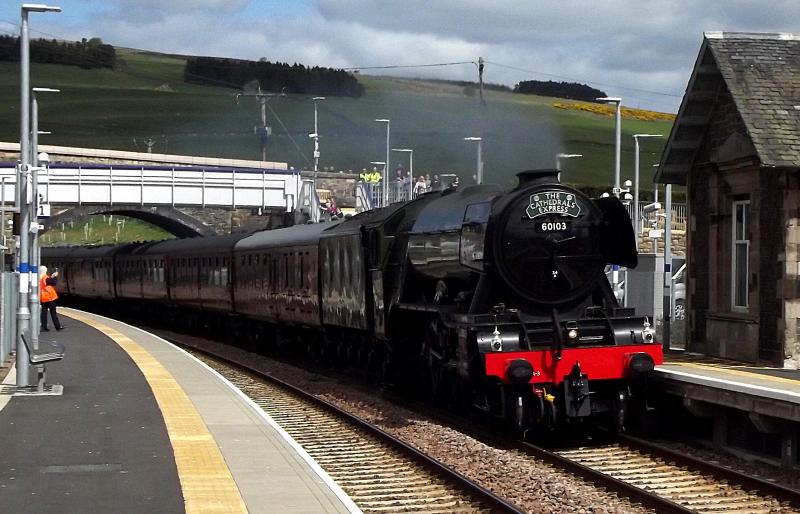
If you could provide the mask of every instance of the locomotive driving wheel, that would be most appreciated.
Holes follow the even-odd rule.
[[[426,387],[422,394],[428,394],[435,404],[443,404],[446,400],[446,375],[444,367],[444,328],[438,320],[431,320],[426,331],[422,348],[421,359],[424,367],[423,371]]]

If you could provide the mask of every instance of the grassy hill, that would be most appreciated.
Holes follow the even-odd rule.
[[[330,97],[319,104],[320,166],[355,171],[385,158],[385,125],[372,121],[376,118],[391,118],[391,147],[414,148],[415,172],[431,173],[455,172],[467,180],[475,170],[475,145],[462,141],[465,136],[484,135],[485,180],[509,184],[517,171],[538,167],[553,167],[557,152],[580,153],[585,157],[565,162],[563,178],[569,183],[602,186],[613,182],[614,117],[554,107],[555,99],[488,90],[485,107],[461,86],[444,83],[359,76],[367,91],[360,99]],[[260,121],[260,109],[253,98],[235,99],[236,89],[191,85],[182,81],[185,58],[118,48],[119,69],[90,70],[54,65],[32,65],[32,86],[61,88],[62,93],[44,96],[40,99],[40,128],[54,134],[40,137],[41,144],[50,144],[145,151],[144,138],[156,139],[155,152],[255,159],[260,158],[260,145],[252,129]],[[313,131],[313,105],[310,98],[292,95],[269,100],[268,118],[274,132],[268,146],[268,159],[287,162],[296,167],[311,169],[313,146],[307,134]],[[0,63],[0,104],[7,114],[0,119],[0,140],[19,140],[19,66],[15,63]],[[669,133],[671,121],[625,120],[623,124],[623,179],[633,175],[633,133]],[[665,140],[644,140],[642,156],[643,188],[652,181],[652,164],[659,159]],[[392,168],[401,160],[407,167],[407,156],[392,153]]]

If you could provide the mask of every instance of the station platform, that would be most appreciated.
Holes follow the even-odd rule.
[[[312,459],[255,404],[206,365],[165,340],[121,322],[71,309],[59,308],[67,330],[44,334],[67,346],[64,360],[47,364],[47,383],[62,385],[61,394],[34,396],[15,393],[13,368],[6,377],[0,390],[0,510],[18,513],[93,512],[326,513],[360,512],[350,499]]]
[[[719,390],[734,394],[742,394],[797,406],[800,409],[800,370],[796,370],[765,366],[758,366],[691,353],[675,353],[665,355],[664,364],[656,367],[656,373],[659,378],[688,385],[696,385],[711,390]],[[795,410],[795,420],[800,422],[800,410]]]
[[[800,371],[766,366],[758,366],[704,356],[699,354],[670,352],[666,354],[662,365],[656,367],[652,388],[658,392],[681,398],[683,404],[694,416],[714,419],[714,444],[724,447],[730,430],[740,430],[741,426],[729,423],[731,410],[738,411],[740,417],[746,417],[759,432],[780,435],[780,461],[786,468],[794,468],[800,464]]]

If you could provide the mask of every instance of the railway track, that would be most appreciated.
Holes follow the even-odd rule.
[[[314,396],[300,391],[305,401],[322,405],[319,421],[310,421],[310,403],[284,399],[292,386],[276,380],[275,392],[269,392],[254,375],[241,371],[247,364],[238,361],[230,371],[219,371],[258,403],[317,460],[365,512],[519,512],[516,508],[476,484],[386,433]],[[686,456],[646,441],[627,436],[618,436],[614,441],[587,446],[550,449],[501,436],[430,408],[411,408],[486,443],[540,459],[660,513],[757,513],[800,512],[800,492],[723,467]],[[385,461],[362,459],[360,455],[398,455],[390,446],[400,443],[400,454],[411,455],[412,464],[401,455]],[[377,431],[378,447],[359,442],[360,434],[342,430]],[[322,427],[332,430],[327,443],[314,438]],[[354,421],[354,426],[345,430],[337,419],[342,416]],[[205,362],[215,359],[203,352],[199,355]],[[446,470],[446,478],[436,474],[442,469]],[[412,491],[414,486],[422,486],[418,492]],[[480,499],[487,493],[489,500]],[[338,455],[327,451],[342,451]]]
[[[363,512],[390,513],[410,512],[431,513],[474,513],[478,512],[519,513],[518,509],[473,482],[376,427],[320,399],[276,378],[243,369],[241,364],[233,364],[197,351],[191,352],[234,384],[274,419],[342,488]]]
[[[699,461],[638,439],[622,436],[616,441],[595,446],[552,450],[523,443],[523,447],[530,453],[568,469],[594,482],[661,512],[680,513],[760,513],[795,512],[800,503],[800,492],[796,491],[719,466]]]

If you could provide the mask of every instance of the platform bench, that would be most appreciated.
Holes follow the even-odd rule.
[[[65,352],[65,347],[63,344],[53,341],[44,342],[40,340],[38,349],[33,349],[29,341],[29,330],[24,330],[21,335],[24,344],[28,352],[29,362],[33,365],[56,361],[63,359]]]
[[[37,366],[37,386],[36,388],[39,393],[44,393],[46,389],[46,370],[44,364],[48,362],[59,361],[64,357],[65,351],[65,345],[54,341],[39,342],[39,349],[32,349],[29,339],[31,333],[26,329],[21,334],[22,340],[28,352],[28,359],[31,364]]]

